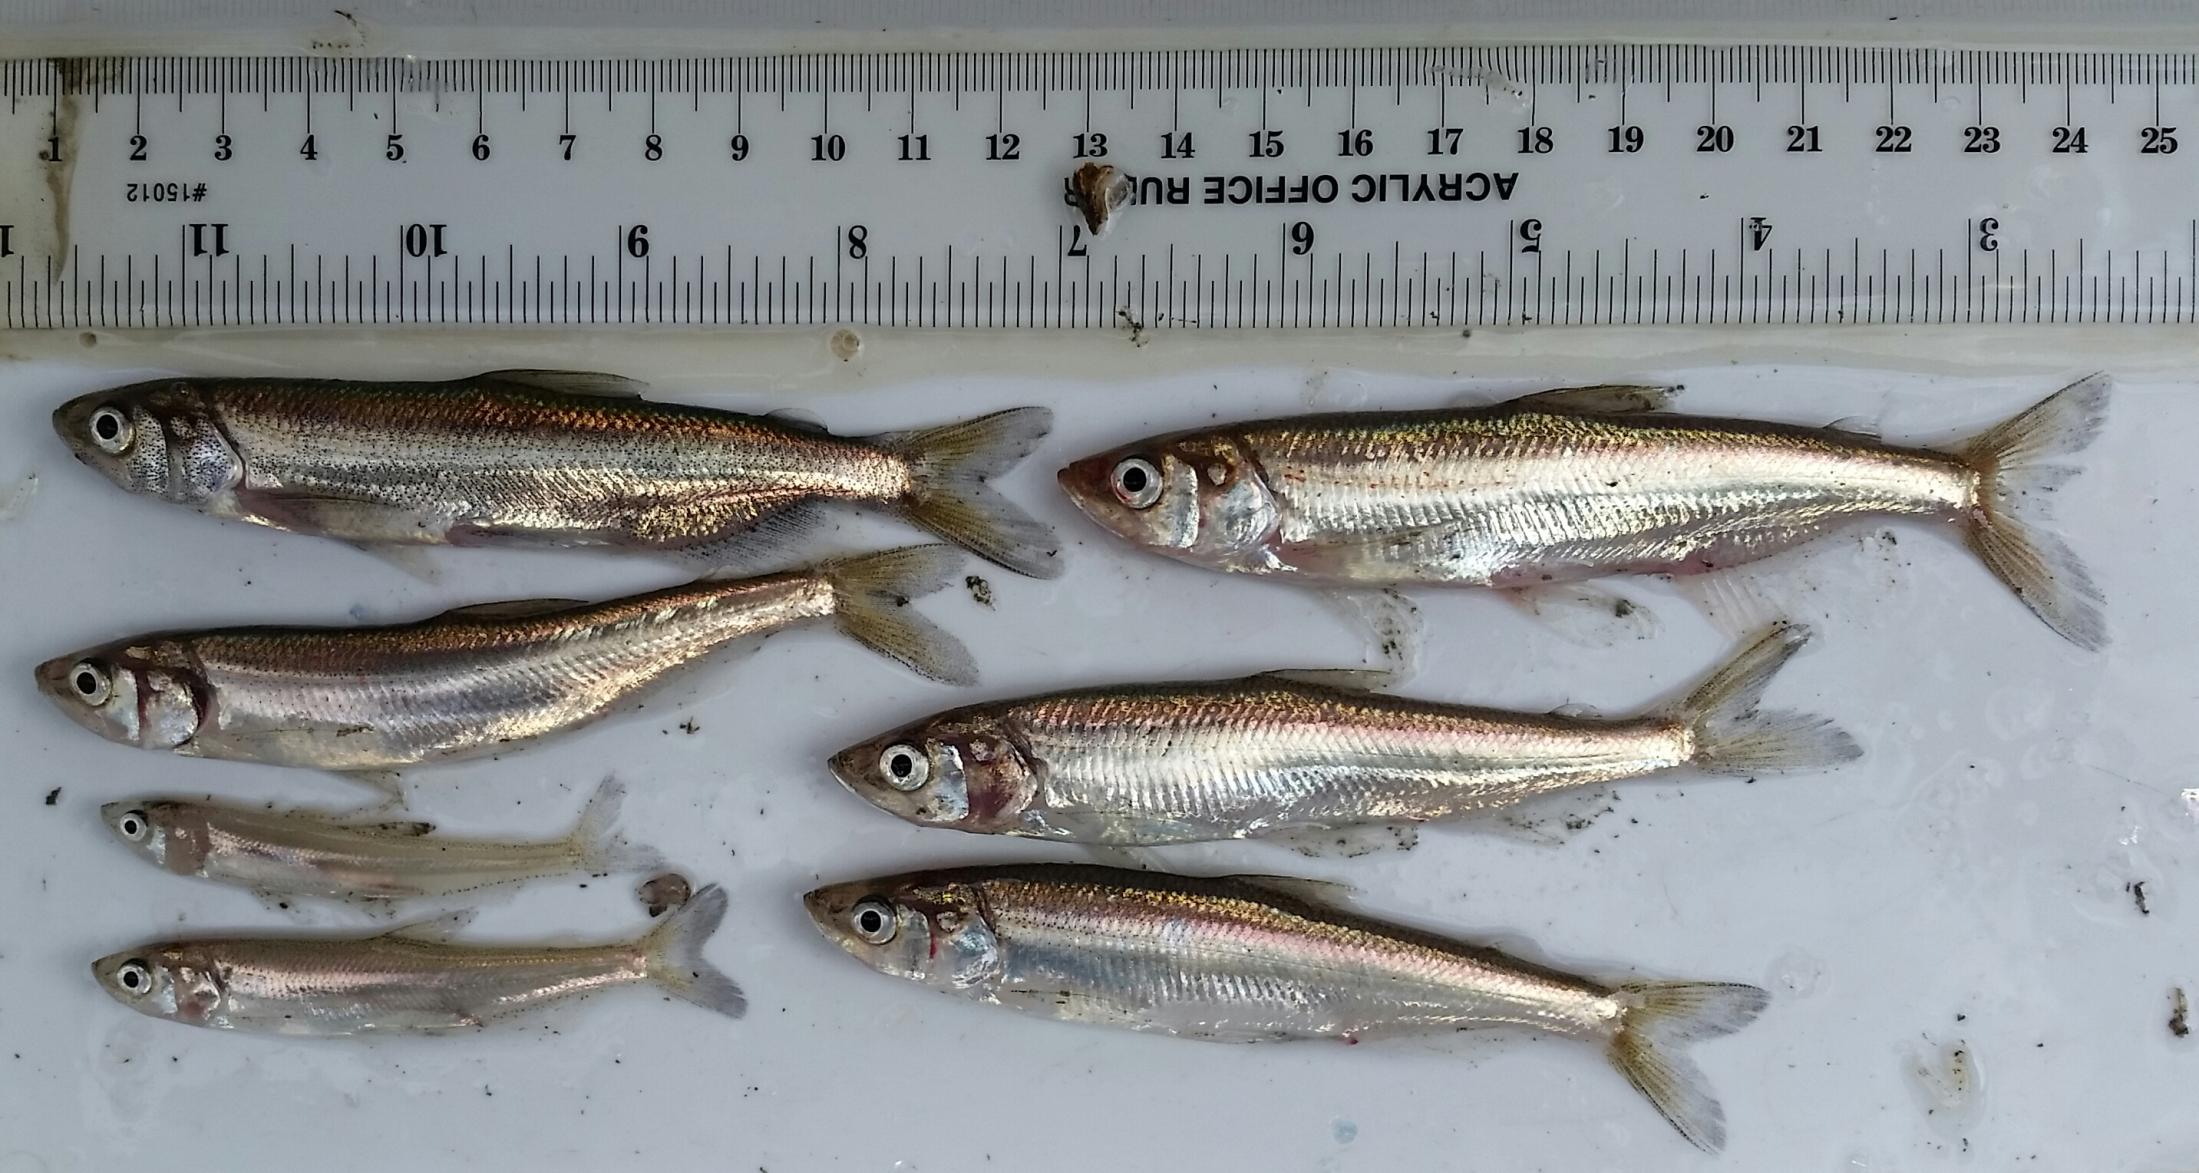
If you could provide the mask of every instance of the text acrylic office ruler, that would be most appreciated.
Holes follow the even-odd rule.
[[[1031,53],[889,53],[612,61],[148,58],[14,61],[0,66],[0,296],[6,326],[68,328],[381,323],[862,324],[965,327],[1470,327],[1483,324],[2191,321],[2199,294],[2199,58],[2192,54],[1755,46],[1568,45],[1459,48]]]

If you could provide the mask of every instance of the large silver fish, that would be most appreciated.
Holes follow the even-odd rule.
[[[855,745],[831,758],[831,769],[847,787],[887,811],[918,824],[1089,843],[1137,846],[1274,835],[1310,850],[1356,850],[1362,840],[1331,834],[1356,824],[1418,823],[1504,807],[1539,795],[1686,767],[1737,775],[1817,767],[1857,757],[1855,741],[1821,717],[1757,709],[1762,688],[1807,638],[1801,627],[1782,626],[1755,642],[1671,709],[1627,719],[1511,712],[1391,697],[1361,689],[1352,674],[1280,673],[1240,679],[1086,689],[955,709]],[[1407,843],[1410,826],[1380,829]]]
[[[809,914],[826,937],[872,968],[960,997],[1055,1019],[1228,1042],[1325,1038],[1354,1041],[1401,1034],[1516,1026],[1595,1044],[1689,1141],[1714,1152],[1725,1143],[1724,1113],[1684,1048],[1688,1042],[1733,1032],[1754,1019],[1768,1002],[1761,988],[1725,983],[1594,980],[1540,967],[1488,949],[1345,912],[1299,894],[1304,884],[1270,877],[1193,878],[1077,865],[1024,865],[914,873],[818,888],[804,897]]]
[[[101,818],[119,839],[164,871],[246,887],[270,897],[316,897],[381,901],[442,896],[489,886],[573,873],[600,874],[658,869],[663,861],[654,850],[627,842],[615,830],[624,787],[609,778],[598,788],[567,837],[545,841],[493,841],[436,835],[430,822],[376,820],[373,815],[351,816],[182,799],[140,799],[102,805]]]
[[[859,505],[886,509],[1011,569],[1043,577],[1058,573],[1052,533],[985,486],[986,478],[1010,468],[1044,438],[1052,417],[1044,408],[1021,408],[935,428],[848,439],[781,419],[641,400],[636,382],[588,372],[508,370],[437,383],[251,378],[163,379],[78,397],[54,412],[54,427],[79,458],[125,488],[223,517],[357,542],[606,546],[682,553],[715,564],[757,565],[800,537],[824,506]]]
[[[911,598],[940,589],[962,556],[934,544],[838,560],[791,572],[734,580],[709,580],[602,603],[552,599],[486,604],[395,627],[249,627],[135,637],[48,661],[35,671],[39,686],[75,721],[115,741],[185,755],[359,772],[493,753],[592,721],[631,703],[672,671],[729,645],[794,626],[825,620],[865,645],[935,679],[968,684],[976,675],[965,648],[906,606]]]
[[[1639,387],[1573,387],[1472,409],[1320,415],[1210,427],[1153,438],[1072,463],[1058,479],[1086,515],[1135,545],[1211,569],[1355,584],[1425,583],[1517,587],[1621,573],[1693,574],[1763,558],[1855,522],[1906,515],[1957,526],[1974,552],[2045,622],[2080,647],[2099,648],[2106,640],[2101,594],[2075,554],[2042,526],[2051,493],[2072,471],[2062,461],[2090,444],[2105,418],[2110,382],[2094,375],[1951,451],[1898,447],[1861,434],[1753,421],[1663,414],[1664,390]]]
[[[409,925],[371,937],[196,938],[148,944],[100,958],[91,967],[96,980],[113,998],[144,1014],[196,1026],[308,1036],[395,1032],[438,1032],[478,1027],[564,999],[624,985],[652,983],[664,993],[737,1018],[746,1010],[740,988],[702,956],[702,948],[721,923],[727,907],[724,891],[715,885],[704,888],[653,931],[632,941],[590,946],[490,946],[458,944],[449,939],[468,914]]]

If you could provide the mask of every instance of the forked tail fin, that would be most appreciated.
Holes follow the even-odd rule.
[[[2108,375],[2095,374],[2068,386],[2019,415],[1987,431],[1963,447],[1960,455],[1979,475],[1979,502],[1966,540],[1973,550],[2043,621],[2069,641],[2088,650],[2100,650],[2107,642],[2103,594],[2076,553],[2047,525],[2053,492],[2077,470],[2062,461],[2082,451],[2095,439],[2104,423],[2112,382]]]
[[[1633,1004],[1624,1010],[1608,1051],[1612,1063],[1690,1142],[1710,1153],[1722,1150],[1726,1133],[1723,1111],[1700,1070],[1685,1053],[1686,1043],[1733,1033],[1754,1020],[1768,1004],[1768,993],[1757,987],[1735,983],[1671,982],[1633,982],[1620,985],[1619,996]]]
[[[709,885],[698,891],[646,937],[647,971],[650,979],[672,995],[732,1017],[741,1017],[746,1011],[746,1000],[739,986],[702,956],[703,947],[721,924],[727,910],[727,897],[721,886]]]
[[[1052,413],[1044,407],[1023,407],[937,427],[875,437],[874,443],[908,460],[914,483],[903,505],[909,519],[944,538],[1018,573],[1043,579],[1061,574],[1053,531],[1005,499],[987,485],[987,479],[1006,471],[1037,447],[1051,428]]]
[[[964,644],[909,608],[912,599],[938,591],[947,584],[965,556],[951,547],[936,544],[909,547],[826,562],[819,567],[835,592],[835,624],[849,637],[921,674],[948,684],[974,684],[978,673]]]
[[[1680,705],[1678,716],[1688,723],[1694,735],[1695,753],[1691,764],[1713,773],[1738,775],[1817,768],[1851,760],[1862,752],[1851,736],[1826,718],[1803,713],[1758,711],[1760,696],[1774,675],[1810,638],[1809,628],[1781,623],[1740,652],[1697,687]]]

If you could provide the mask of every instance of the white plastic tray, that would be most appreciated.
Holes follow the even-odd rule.
[[[12,776],[0,830],[0,1173],[166,1164],[208,1169],[709,1168],[735,1169],[1682,1169],[1704,1164],[1588,1047],[1552,1042],[1227,1047],[1051,1024],[959,1002],[865,971],[816,936],[795,898],[814,883],[926,864],[1080,857],[1076,850],[915,829],[840,791],[819,762],[842,744],[948,704],[1063,685],[1358,661],[1363,641],[1311,595],[1273,583],[1222,578],[1133,553],[1081,520],[1051,482],[1062,461],[1149,431],[1232,416],[1447,402],[1465,385],[1497,394],[1612,374],[1610,360],[1532,359],[1538,379],[1332,370],[1301,347],[1268,361],[1094,361],[1087,346],[1048,377],[873,373],[840,395],[764,394],[756,377],[695,378],[696,367],[744,368],[741,342],[620,347],[630,374],[672,378],[660,395],[759,410],[799,401],[840,431],[888,429],[1037,401],[1058,409],[1057,435],[1003,486],[1064,534],[1068,575],[1044,584],[982,567],[996,610],[957,590],[919,604],[972,644],[986,679],[973,693],[930,686],[828,633],[783,635],[748,660],[708,665],[668,704],[500,760],[418,773],[412,801],[424,817],[473,833],[555,832],[607,771],[630,781],[629,831],[733,892],[733,913],[711,952],[750,992],[752,1013],[737,1024],[630,991],[481,1035],[360,1043],[231,1036],[145,1019],[108,1000],[84,965],[121,944],[178,932],[301,927],[242,893],[157,873],[107,838],[98,803],[157,790],[338,803],[361,792],[315,775],[166,758],[102,742],[54,712],[27,679],[37,659],[135,630],[242,620],[396,620],[468,601],[539,594],[606,595],[679,579],[676,567],[584,555],[447,552],[432,584],[334,543],[224,524],[120,493],[70,460],[45,419],[64,396],[149,373],[38,360],[10,365],[0,406],[0,499],[37,477],[0,521],[0,729]],[[1319,862],[1256,843],[1170,852],[1185,870],[1297,871],[1351,881],[1369,912],[1515,943],[1584,970],[1757,981],[1776,995],[1760,1023],[1699,1053],[1728,1110],[1731,1169],[2172,1169],[2199,1141],[2189,1102],[2192,1042],[2170,1036],[2171,989],[2199,989],[2188,859],[2199,834],[2189,798],[2190,656],[2199,616],[2185,601],[2199,403],[2188,387],[2141,375],[2122,382],[2109,428],[2060,510],[2110,595],[2115,645],[2089,656],[2055,640],[1947,536],[1910,526],[1871,528],[1756,576],[1762,598],[1821,632],[1773,689],[1774,702],[1835,715],[1866,744],[1867,759],[1840,772],[1746,783],[1679,778],[1626,785],[1610,812],[1557,847],[1443,829],[1410,854]],[[1621,712],[1684,688],[1733,641],[1664,583],[1622,585],[1656,620],[1647,637],[1576,642],[1485,593],[1421,594],[1428,643],[1413,694],[1541,709],[1577,701]],[[2087,368],[1972,377],[1766,361],[1724,366],[1639,362],[1632,375],[1685,382],[1684,407],[1816,422],[1861,416],[1896,437],[1955,438],[2003,417]],[[624,936],[645,923],[627,879],[540,885],[487,907],[482,938]],[[265,347],[283,369],[459,370],[487,356],[354,340],[331,349]],[[965,339],[905,368],[993,369],[1003,347]],[[258,366],[184,345],[154,352],[168,366]],[[884,522],[834,535],[849,548],[905,533]],[[586,347],[544,347],[552,361],[587,363]],[[364,925],[356,914],[322,910],[312,924]],[[1959,1047],[1968,1078],[1944,1074]]]

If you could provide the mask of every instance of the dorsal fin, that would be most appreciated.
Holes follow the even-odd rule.
[[[413,922],[390,929],[380,936],[387,938],[429,943],[443,943],[472,923],[476,915],[474,909],[461,909],[429,919]]]
[[[1549,711],[1549,715],[1570,720],[1595,720],[1602,719],[1604,715],[1597,707],[1577,702],[1569,702],[1560,705]]]
[[[1829,430],[1873,440],[1883,439],[1883,431],[1879,421],[1871,417],[1857,415],[1840,418],[1827,425]]]
[[[1234,874],[1221,878],[1227,881],[1322,905],[1338,904],[1349,898],[1355,891],[1351,885],[1342,882],[1291,876],[1252,873],[1248,874]]]
[[[1396,673],[1386,668],[1370,667],[1366,668],[1320,668],[1275,670],[1259,674],[1261,677],[1351,692],[1376,692],[1392,686],[1397,682]]]
[[[494,601],[462,606],[445,611],[436,618],[519,618],[549,613],[583,605],[585,601],[566,598],[538,598],[530,599]]]
[[[648,384],[609,373],[544,369],[503,369],[481,373],[474,381],[502,383],[559,394],[629,399],[641,399]]]
[[[1528,394],[1511,401],[1509,405],[1543,411],[1590,415],[1631,415],[1665,410],[1678,388],[1670,386],[1603,384],[1590,386],[1559,388]]]
[[[774,423],[806,433],[824,435],[830,434],[827,426],[821,418],[803,409],[791,408],[779,408],[766,413],[766,418]]]

